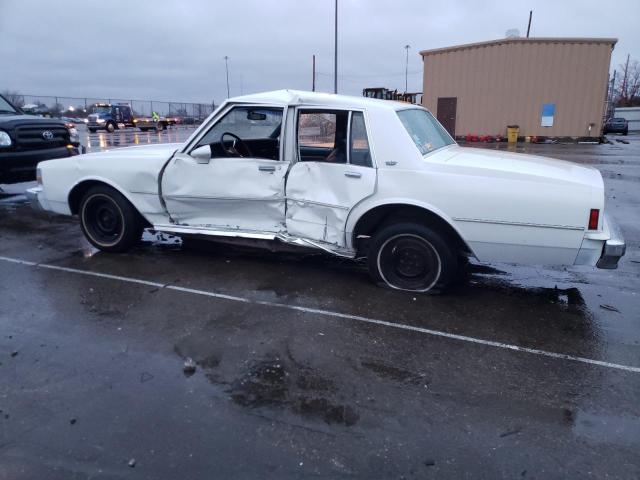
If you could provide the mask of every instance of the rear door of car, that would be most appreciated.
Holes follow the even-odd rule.
[[[295,113],[295,162],[288,174],[286,184],[286,230],[291,235],[341,246],[345,245],[345,226],[349,212],[360,202],[375,192],[377,173],[369,142],[364,111],[355,110],[299,107]]]

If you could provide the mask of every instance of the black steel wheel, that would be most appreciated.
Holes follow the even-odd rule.
[[[125,197],[113,188],[106,186],[95,186],[88,190],[81,202],[79,212],[81,227],[86,237],[92,245],[101,250],[112,252],[124,252],[140,240],[142,232],[142,224],[138,213]]]
[[[388,225],[375,233],[372,239],[368,260],[370,274],[375,282],[394,289],[416,292],[439,293],[449,286],[456,276],[458,264],[456,253],[448,246],[449,242],[438,232],[426,226],[412,223],[401,223]]]

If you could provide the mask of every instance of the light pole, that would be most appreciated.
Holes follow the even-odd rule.
[[[334,93],[337,94],[338,92],[338,82],[337,78],[338,72],[338,0],[335,0],[335,17],[334,40]]]
[[[405,44],[406,56],[405,75],[405,93],[407,93],[408,89],[408,55],[410,47],[411,46],[407,44],[406,46]]]
[[[229,57],[227,56],[224,57],[225,62],[226,72],[226,78],[227,94],[227,98],[231,97],[230,96],[229,85],[229,78],[228,65],[228,61]]]

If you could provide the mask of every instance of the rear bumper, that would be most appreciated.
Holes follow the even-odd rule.
[[[610,238],[604,242],[602,253],[596,265],[598,268],[605,269],[616,269],[619,261],[626,251],[626,244],[619,226],[609,217],[605,217],[605,221],[607,224],[610,235]]]

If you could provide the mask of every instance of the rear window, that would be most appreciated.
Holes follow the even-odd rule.
[[[396,112],[402,123],[423,156],[435,150],[451,144],[456,143],[435,118],[427,111],[421,109],[409,109]]]

